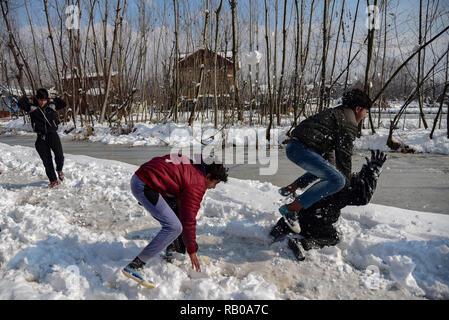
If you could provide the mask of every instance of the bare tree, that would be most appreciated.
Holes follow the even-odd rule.
[[[100,117],[99,124],[103,124],[105,117],[107,104],[110,91],[111,87],[112,65],[116,42],[117,40],[117,34],[121,8],[121,0],[118,0],[117,3],[113,35],[113,40],[111,49],[111,53],[108,65],[106,75],[107,73],[107,78],[105,91],[105,95]],[[106,65],[106,59],[104,64]],[[105,20],[104,19],[106,25],[106,18]],[[106,36],[106,31],[104,33]],[[106,57],[106,52],[104,56]]]
[[[329,0],[323,0],[323,28],[322,37],[323,35],[322,42],[322,51],[321,74],[321,82],[319,100],[319,107],[318,111],[322,111],[324,107],[325,96],[326,92],[326,72],[327,58],[328,36],[328,26],[329,4]]]
[[[36,68],[38,81],[40,87],[43,87],[41,74],[40,65],[38,58],[37,46],[33,22],[29,12],[28,5],[28,1],[24,0],[24,4],[26,11],[32,37],[33,43],[34,56],[36,64]]]
[[[331,73],[330,76],[330,80],[329,95],[327,101],[327,106],[329,109],[330,103],[330,94],[332,91],[334,85],[333,80],[334,73],[336,64],[337,52],[338,52],[340,35],[342,30],[344,30],[343,27],[343,20],[345,4],[345,0],[342,0],[342,4],[340,14],[340,20],[338,25],[339,25],[337,33],[337,37],[335,46]]]
[[[373,23],[368,30],[368,39],[367,60],[365,72],[364,89],[365,92],[369,97],[370,93],[371,84],[370,77],[370,72],[374,47],[374,42],[376,27],[376,22],[377,16],[374,16]],[[372,134],[376,134],[371,114],[371,109],[369,109],[369,120]],[[374,5],[377,9],[378,0],[374,0]],[[360,133],[362,123],[361,121],[359,124],[359,135]],[[367,0],[367,7],[371,6],[369,0]],[[375,13],[370,13],[373,14]]]
[[[179,58],[179,0],[173,0],[174,20],[174,28],[175,26],[174,33],[175,40],[174,65],[174,75],[173,73],[174,78],[173,82],[174,88],[174,95],[173,99],[174,105],[174,111],[173,109],[175,123],[178,123],[178,107],[179,85],[179,64],[178,66]]]
[[[29,81],[32,85],[34,91],[34,83],[30,69],[26,59],[23,54],[20,48],[15,36],[8,16],[10,8],[9,7],[8,1],[1,1],[0,4],[4,20],[8,33],[9,39],[8,46],[13,56],[16,65],[18,69],[17,80],[22,92],[25,96],[26,92],[24,87],[23,78],[23,70],[25,67],[25,73]]]
[[[238,120],[243,122],[243,108],[241,108],[240,97],[239,84],[238,73],[237,71],[239,62],[238,58],[237,37],[237,17],[236,13],[237,1],[235,0],[228,0],[231,8],[232,22],[232,44],[233,66],[233,74],[234,96],[234,110],[238,110]]]
[[[349,75],[349,67],[351,63],[352,48],[353,46],[354,41],[354,37],[356,26],[357,19],[359,6],[360,4],[360,0],[357,0],[357,3],[355,11],[353,25],[350,43],[350,46],[348,56],[347,70],[346,75],[344,89],[346,91],[348,85]]]
[[[54,41],[54,38],[50,22],[49,14],[48,9],[48,0],[43,0],[44,7],[46,18],[48,30],[53,52],[55,66],[56,70],[57,78],[57,84],[59,93],[62,94],[63,92],[61,77],[58,60],[56,49]]]
[[[248,69],[248,73],[249,95],[249,125],[252,126],[253,112],[253,95],[252,72],[252,68],[251,64],[249,64]],[[249,0],[249,20],[250,18],[249,25],[249,49],[252,54],[253,51],[253,23],[252,19],[253,15],[252,4],[252,0]]]
[[[215,39],[214,48],[215,52],[214,61],[214,91],[215,95],[214,112],[214,129],[218,129],[218,105],[217,84],[217,70],[218,52],[217,54],[218,49],[219,31],[220,13],[222,8],[223,0],[220,0],[220,2],[215,12],[216,16],[215,35]]]
[[[209,13],[209,0],[205,0],[206,2],[205,16],[203,32],[203,46],[204,46],[201,57],[200,71],[199,73],[198,80],[195,87],[195,98],[191,113],[189,119],[189,126],[193,126],[193,124],[195,117],[195,112],[197,108],[200,98],[201,89],[203,82],[204,76],[204,72],[206,60],[206,53],[208,52],[207,43],[207,29]]]
[[[428,127],[423,110],[424,100],[422,87],[418,87],[418,101],[420,112],[420,116],[419,127],[421,124],[421,119],[426,130]],[[423,37],[422,29],[423,29],[422,23],[423,7],[423,0],[419,0],[419,30],[418,43],[420,47],[422,45]],[[424,50],[422,52],[421,49],[418,53],[418,66],[417,79],[417,83],[420,83],[422,79],[423,68],[423,64],[422,57]]]
[[[445,82],[442,95],[441,96],[441,100],[440,104],[439,109],[435,117],[430,135],[429,136],[430,139],[433,139],[433,135],[436,128],[436,125],[438,121],[438,119],[442,112],[443,108],[445,102],[447,102],[446,97],[449,87],[449,54],[446,54],[445,78]],[[449,118],[449,113],[448,111],[447,118]],[[448,132],[449,133],[449,128],[447,128]],[[449,52],[449,46],[447,51]],[[448,105],[449,107],[449,102]],[[449,134],[448,136],[449,139]]]
[[[284,0],[283,22],[283,44],[282,57],[281,76],[279,86],[277,101],[277,105],[280,110],[283,99],[283,89],[284,83],[285,65],[286,56],[287,34],[286,24],[287,16],[287,7],[288,1]],[[281,125],[280,119],[279,115],[277,118],[278,124],[279,125]]]
[[[269,8],[268,7],[267,0],[265,0],[265,30],[266,52],[266,57],[267,63],[266,61],[267,82],[268,86],[267,90],[268,94],[268,107],[270,115],[268,127],[266,131],[266,138],[269,142],[271,138],[271,129],[273,121],[273,109],[272,96],[271,87],[270,64],[270,47],[269,43],[268,22],[268,12]]]

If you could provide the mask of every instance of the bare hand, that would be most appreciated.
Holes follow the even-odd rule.
[[[198,259],[196,253],[191,253],[189,254],[191,261],[192,265],[192,269],[196,269],[197,272],[201,272],[200,264]]]

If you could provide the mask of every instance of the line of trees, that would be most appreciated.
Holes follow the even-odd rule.
[[[125,124],[131,129],[135,121],[161,121],[185,122],[192,126],[198,119],[212,121],[216,128],[235,123],[267,126],[267,139],[273,126],[296,125],[301,118],[332,106],[346,89],[357,86],[365,90],[376,102],[365,125],[373,132],[382,125],[381,114],[392,98],[405,101],[404,106],[391,123],[394,131],[398,120],[411,101],[417,101],[419,109],[419,126],[429,127],[428,121],[432,122],[431,137],[437,125],[441,125],[445,98],[448,94],[448,71],[449,5],[441,0],[415,0],[404,10],[404,2],[397,0],[348,1],[344,0],[175,0],[169,1],[127,0],[0,0],[1,11],[0,34],[0,83],[17,90],[19,95],[41,87],[52,88],[69,102],[70,112],[65,111],[64,120],[83,127],[107,121],[112,126]],[[218,54],[225,55],[234,63],[232,93],[226,101],[206,90],[202,83],[206,74],[213,72],[202,63],[198,75],[194,103],[189,105],[181,94],[178,60],[184,56],[202,48],[208,48]],[[431,102],[440,108],[435,118],[428,119],[423,107]],[[256,50],[264,57],[258,64],[244,57]],[[213,104],[205,106],[201,96],[214,95]],[[97,91],[92,92],[89,80],[95,74]]]

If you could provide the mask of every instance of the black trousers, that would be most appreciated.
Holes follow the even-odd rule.
[[[50,182],[57,181],[57,176],[55,172],[51,151],[53,151],[55,157],[56,167],[56,171],[62,171],[63,167],[64,161],[63,151],[61,142],[57,132],[50,132],[45,135],[38,134],[37,139],[35,143],[35,147],[40,157],[43,162],[45,168],[46,174]]]

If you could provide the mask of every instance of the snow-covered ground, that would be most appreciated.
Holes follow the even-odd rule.
[[[206,193],[199,213],[197,230],[202,273],[192,272],[189,258],[178,254],[175,263],[170,264],[158,257],[150,262],[144,273],[159,285],[152,290],[141,287],[121,274],[120,269],[138,254],[159,229],[158,223],[137,204],[130,191],[130,178],[137,167],[119,162],[66,154],[65,174],[66,182],[52,191],[46,188],[48,182],[41,162],[34,148],[0,144],[0,280],[0,299],[270,299],[449,299],[449,215],[432,214],[377,205],[344,208],[337,226],[342,234],[342,241],[336,246],[307,252],[307,260],[296,262],[285,241],[271,245],[268,233],[279,217],[277,209],[283,201],[277,192],[277,187],[269,183],[234,179]]]
[[[220,126],[215,130],[211,121],[206,121],[202,124],[198,122],[192,128],[185,124],[166,123],[160,124],[144,123],[140,122],[136,123],[133,131],[128,134],[118,134],[116,129],[111,129],[107,123],[95,125],[94,135],[87,137],[87,128],[81,126],[78,118],[77,129],[66,133],[64,132],[74,128],[72,121],[65,125],[60,125],[58,132],[61,137],[77,140],[87,140],[91,142],[99,142],[107,144],[119,144],[133,146],[169,146],[177,148],[183,148],[191,146],[213,145],[221,147],[223,143],[228,146],[248,146],[264,145],[268,143],[266,139],[266,126],[258,125],[250,126],[243,124],[228,126],[224,129]],[[438,125],[433,138],[429,139],[430,129],[425,130],[419,124],[419,119],[416,113],[404,115],[393,135],[395,140],[408,146],[419,153],[449,154],[449,138],[448,140],[445,118],[441,123],[441,130]],[[383,114],[381,120],[380,128],[376,129],[376,134],[372,135],[370,129],[364,129],[360,138],[355,141],[355,149],[359,150],[378,149],[385,151],[391,151],[386,144],[389,132],[390,122],[395,115]],[[12,120],[0,121],[0,134],[7,135],[14,135],[19,134],[23,135],[34,134],[30,124],[24,124],[23,118]],[[271,129],[272,138],[271,142],[280,145],[286,138],[286,134],[290,128],[292,119],[282,118],[281,126]],[[390,112],[397,112],[402,103],[391,103]],[[428,124],[432,127],[434,115],[430,113],[427,117]],[[374,123],[377,124],[377,112],[373,110]],[[417,109],[417,105],[413,105],[407,110],[411,112]]]

